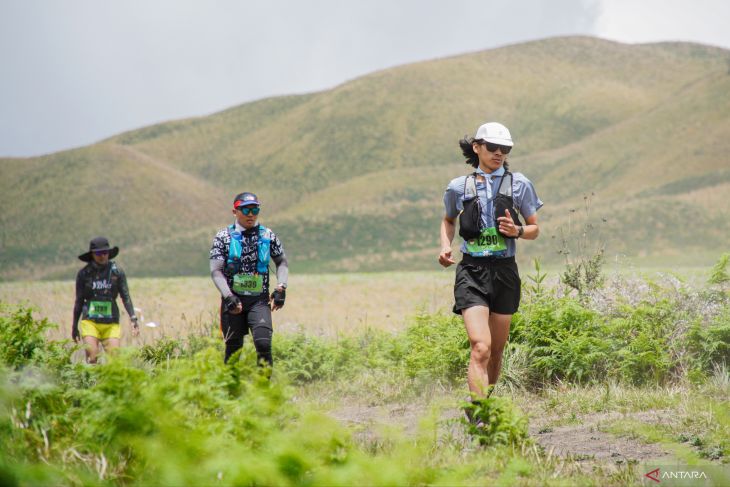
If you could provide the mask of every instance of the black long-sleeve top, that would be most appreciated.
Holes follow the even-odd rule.
[[[91,319],[96,322],[104,324],[111,323],[119,323],[120,312],[116,302],[117,296],[121,295],[124,306],[130,317],[135,317],[134,308],[124,272],[114,261],[109,261],[106,265],[100,266],[94,262],[90,262],[78,272],[76,280],[76,295],[73,316],[73,328],[77,327],[79,318],[86,319]],[[111,317],[97,317],[89,318],[89,306],[91,301],[111,302]]]

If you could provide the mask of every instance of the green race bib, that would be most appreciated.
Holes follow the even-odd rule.
[[[504,239],[494,226],[484,229],[479,237],[466,242],[466,248],[469,253],[487,255],[507,249],[506,244]]]
[[[112,305],[111,301],[90,301],[88,309],[88,318],[112,318]]]
[[[263,290],[263,275],[257,275],[235,274],[233,280],[233,291],[238,294],[249,295],[255,295],[260,294]]]

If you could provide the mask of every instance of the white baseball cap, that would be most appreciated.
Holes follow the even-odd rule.
[[[488,142],[511,147],[514,145],[509,130],[502,124],[495,122],[491,122],[481,125],[478,129],[474,138],[477,140],[484,140]]]

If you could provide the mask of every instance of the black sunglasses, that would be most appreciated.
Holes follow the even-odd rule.
[[[260,211],[260,207],[252,207],[254,208],[246,207],[239,207],[238,209],[243,215],[248,216],[249,214],[258,215]]]
[[[92,252],[94,253],[94,255],[98,256],[107,255],[111,252],[108,250],[96,250]]]
[[[479,143],[486,146],[487,150],[490,152],[495,152],[499,149],[502,154],[507,154],[511,151],[512,147],[493,143],[482,140]]]

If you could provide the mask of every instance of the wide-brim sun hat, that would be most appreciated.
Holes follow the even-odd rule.
[[[491,143],[512,147],[514,145],[509,130],[502,124],[495,122],[490,122],[484,124],[479,127],[475,136],[475,140],[484,140]]]
[[[109,259],[112,259],[117,256],[119,252],[119,248],[116,246],[111,248],[107,238],[103,237],[95,237],[90,241],[89,246],[89,251],[85,253],[78,256],[79,259],[85,262],[91,262],[93,258],[92,256],[94,252],[99,251],[109,251]]]

